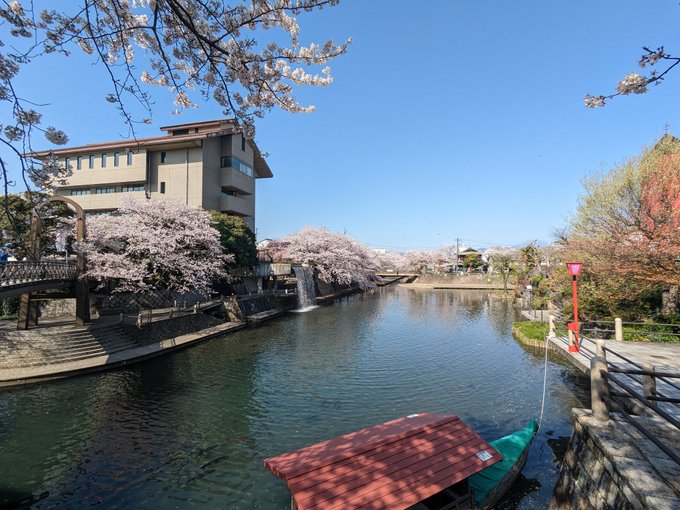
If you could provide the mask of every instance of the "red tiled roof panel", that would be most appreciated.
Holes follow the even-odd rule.
[[[266,467],[285,480],[322,467],[393,441],[397,441],[426,429],[437,426],[443,423],[458,420],[457,416],[452,416],[420,413],[410,418],[401,418],[344,435],[265,460]]]
[[[467,443],[466,448],[454,447],[444,444],[435,449],[422,451],[415,454],[407,454],[396,456],[391,463],[381,463],[375,464],[366,469],[357,470],[353,474],[358,475],[350,482],[344,482],[340,479],[336,485],[329,484],[325,486],[326,490],[322,492],[317,492],[323,488],[318,485],[304,491],[295,491],[296,500],[304,501],[306,497],[311,499],[314,505],[318,505],[323,501],[329,500],[340,495],[340,490],[344,491],[343,496],[347,496],[353,499],[362,494],[374,494],[380,489],[390,485],[395,480],[404,481],[414,476],[418,479],[426,472],[433,472],[450,467],[452,459],[460,457],[466,460],[481,450],[478,436]],[[455,483],[461,479],[449,481],[446,486]]]
[[[347,462],[332,465],[331,469],[315,471],[298,483],[299,477],[288,480],[289,487],[297,492],[305,490],[316,485],[326,484],[348,483],[351,477],[357,477],[361,472],[371,469],[389,472],[409,465],[407,461],[404,465],[403,460],[415,460],[424,456],[431,455],[458,443],[446,439],[442,441],[433,441],[430,445],[425,442],[418,444],[402,442],[395,443],[389,448],[376,453],[372,452],[354,457]]]
[[[499,461],[503,458],[471,429],[455,416],[422,413],[384,423],[265,460],[265,466],[286,481],[299,510],[324,509],[351,509],[406,508]],[[475,455],[485,449],[492,457],[484,462]]]
[[[372,463],[380,462],[391,463],[395,461],[395,457],[401,456],[422,454],[437,447],[441,447],[442,443],[450,440],[451,427],[440,427],[428,432],[421,432],[401,441],[397,441],[378,446],[365,454],[350,457],[340,462],[334,463],[319,469],[288,479],[289,488],[299,491],[320,483],[321,478],[330,478],[337,477],[339,473],[358,470]],[[459,422],[459,429],[454,429],[453,432],[467,426]],[[462,442],[464,437],[456,438],[456,442]]]

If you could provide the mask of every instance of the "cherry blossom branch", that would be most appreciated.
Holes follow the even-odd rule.
[[[592,96],[588,94],[584,98],[585,106],[589,108],[595,108],[605,106],[606,102],[617,96],[633,94],[642,94],[648,92],[648,86],[653,84],[658,85],[663,81],[668,73],[680,63],[680,57],[674,57],[664,52],[663,45],[655,50],[652,50],[647,47],[643,47],[644,53],[639,62],[640,67],[653,66],[662,61],[668,61],[672,62],[669,66],[658,75],[655,69],[651,72],[649,77],[643,76],[636,72],[629,73],[617,86],[617,92],[609,95]]]

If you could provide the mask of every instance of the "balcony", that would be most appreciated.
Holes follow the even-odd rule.
[[[223,168],[220,170],[221,186],[224,188],[237,191],[242,194],[251,195],[255,192],[255,179],[233,168]]]
[[[229,214],[233,214],[241,216],[254,216],[254,208],[252,202],[249,202],[239,197],[225,194],[222,194],[220,200],[220,210]]]

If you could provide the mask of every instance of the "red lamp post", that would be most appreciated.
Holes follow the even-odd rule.
[[[572,278],[573,306],[573,314],[574,320],[566,326],[567,328],[572,331],[575,338],[575,344],[569,343],[569,352],[579,352],[579,332],[578,305],[577,282],[577,276],[581,273],[582,263],[580,262],[567,262],[566,264],[570,275]]]

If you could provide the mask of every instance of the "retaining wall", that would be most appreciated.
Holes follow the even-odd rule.
[[[621,509],[680,510],[680,467],[629,424],[613,412],[612,419],[605,422],[597,421],[589,410],[574,409],[575,424],[549,508],[551,510],[563,510],[580,509],[588,510]],[[674,438],[680,448],[680,432],[669,424],[655,418],[639,418],[647,428],[660,435]]]

